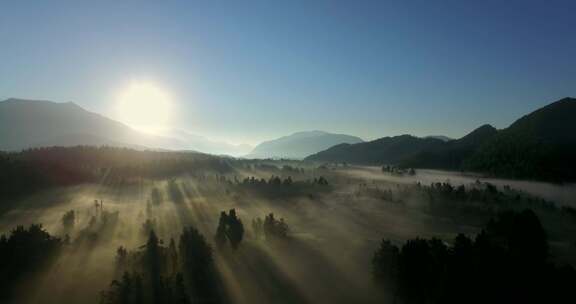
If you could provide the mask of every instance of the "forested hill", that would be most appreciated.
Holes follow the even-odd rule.
[[[483,145],[469,158],[462,164],[465,169],[489,173],[493,175],[507,177],[552,180],[559,181],[576,180],[576,98],[564,98],[529,114],[519,119],[506,129],[499,131],[497,135]]]
[[[419,138],[407,135],[383,138],[366,143],[335,146],[310,156],[306,160],[328,162],[346,162],[356,164],[368,164],[379,165],[386,164],[420,168],[429,168],[473,171],[503,177],[559,181],[576,181],[576,98],[564,98],[537,110],[519,119],[507,128],[499,131],[489,125],[483,125],[462,138],[445,142],[431,138]]]
[[[404,167],[460,170],[464,160],[471,156],[480,146],[495,136],[499,132],[492,125],[483,125],[461,138],[456,140],[452,140],[433,148],[427,149],[411,157],[407,157],[400,162],[400,165]]]
[[[416,155],[424,151],[441,147],[445,141],[434,138],[420,138],[409,135],[402,135],[398,136],[381,138],[373,141],[355,144],[342,144],[334,146],[324,151],[312,155],[306,158],[306,160],[328,162],[346,162],[356,164],[397,164],[405,159]]]
[[[100,147],[79,146],[75,147],[55,147],[39,148],[9,153],[0,151],[0,214],[16,202],[15,198],[21,197],[40,190],[56,187],[76,185],[89,182],[105,182],[115,184],[121,184],[145,177],[150,178],[159,178],[184,174],[219,174],[233,171],[226,158],[194,152],[177,152],[143,151],[113,147]]]
[[[364,164],[373,165],[390,164],[421,168],[449,168],[458,169],[464,158],[472,154],[480,145],[497,133],[496,129],[489,125],[483,125],[460,139],[447,141],[436,137],[429,137],[421,138],[409,135],[404,135],[382,138],[369,142],[357,144],[341,144],[310,156],[306,160],[330,162],[346,162],[356,164]]]

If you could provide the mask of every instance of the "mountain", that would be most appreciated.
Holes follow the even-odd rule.
[[[346,162],[360,164],[389,164],[420,168],[446,168],[458,169],[463,159],[470,155],[478,146],[497,132],[491,125],[484,125],[458,140],[454,140],[444,136],[428,136],[421,138],[408,135],[381,138],[373,141],[354,145],[339,145],[310,156],[307,160],[317,161]]]
[[[495,136],[499,132],[493,126],[486,124],[476,129],[460,139],[445,141],[445,143],[422,151],[410,157],[407,157],[400,162],[400,165],[404,167],[438,169],[443,169],[460,170],[462,166],[463,161],[469,157],[483,144]]]
[[[242,155],[251,150],[251,146],[239,145],[233,145],[221,142],[216,142],[179,130],[172,132],[167,136],[159,136],[142,133],[135,130],[126,125],[95,113],[87,111],[74,103],[58,103],[49,101],[17,99],[13,98],[0,102],[0,150],[12,151],[44,146],[74,146],[79,145],[124,147],[142,150],[148,149],[192,150],[201,152],[219,154]]]
[[[496,136],[481,146],[463,165],[465,169],[487,173],[498,176],[517,178],[540,179],[562,181],[567,180],[576,181],[576,99],[567,97],[548,105],[520,118],[507,128],[498,132]]]
[[[341,134],[336,134],[320,131],[306,131],[304,132],[299,132],[273,140],[263,142],[255,147],[246,157],[253,158],[282,158],[301,159],[307,156],[326,149],[333,146],[345,143],[348,144],[360,143],[364,141],[360,138],[353,136]]]
[[[383,138],[369,142],[350,145],[344,144],[336,146],[307,157],[306,160],[331,162],[346,162],[358,164],[392,164],[404,167],[429,168],[472,171],[502,177],[557,181],[576,181],[576,98],[564,98],[522,117],[503,130],[497,130],[489,125],[483,125],[460,139],[447,141],[434,138],[419,138],[407,135]]]
[[[150,135],[138,132],[128,126],[95,113],[87,111],[74,103],[57,103],[49,101],[16,99],[13,98],[0,102],[0,150],[19,150],[34,147],[53,145],[71,146],[76,145],[109,145],[136,148],[140,147],[174,149],[185,148],[185,144],[175,139]]]
[[[407,158],[418,154],[425,150],[442,146],[444,141],[433,138],[420,138],[409,135],[402,135],[398,136],[381,138],[373,141],[355,144],[341,144],[309,156],[306,160],[314,161],[333,162],[345,162],[357,164],[368,164],[373,165],[392,164],[396,164]]]

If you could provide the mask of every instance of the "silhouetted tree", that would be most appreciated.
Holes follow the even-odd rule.
[[[182,265],[184,279],[187,283],[190,291],[193,302],[218,302],[220,298],[218,294],[218,283],[212,256],[212,250],[202,235],[193,227],[189,227],[184,229],[180,237],[179,250],[180,261]]]
[[[235,209],[231,209],[227,215],[224,211],[222,211],[220,217],[215,238],[218,245],[222,245],[229,241],[232,248],[236,249],[239,245],[243,238],[244,232],[244,228],[241,220],[237,217]]]
[[[151,232],[155,231],[156,223],[154,220],[148,219],[142,224],[141,231],[142,235],[146,237],[149,237]]]
[[[8,236],[0,235],[0,302],[11,300],[14,284],[28,276],[32,276],[44,269],[60,251],[64,245],[61,239],[52,236],[47,232],[38,224],[34,224],[26,228],[19,226],[12,230]]]
[[[134,304],[147,303],[150,301],[145,301],[142,279],[138,274],[131,274],[125,271],[119,280],[114,280],[112,281],[108,290],[101,293],[100,304]]]
[[[117,249],[116,254],[116,261],[117,269],[119,269],[123,271],[126,269],[128,261],[128,251],[122,246],[121,246]]]
[[[63,215],[61,220],[64,230],[64,231],[68,232],[72,230],[74,226],[75,222],[75,214],[74,210],[69,210]]]
[[[173,303],[176,304],[187,304],[191,303],[189,296],[187,293],[184,281],[183,275],[179,272],[176,276],[174,285],[175,289],[174,295],[174,299]]]
[[[159,240],[154,230],[151,230],[149,234],[147,242],[145,246],[144,257],[144,269],[148,279],[151,283],[151,291],[152,295],[153,303],[161,303],[162,299],[161,255],[160,251]]]
[[[282,217],[279,221],[275,218],[273,213],[269,213],[265,218],[263,222],[261,227],[262,233],[267,240],[278,239],[283,239],[288,237],[289,228]],[[258,218],[257,221],[261,221]]]
[[[386,240],[382,240],[380,246],[377,251],[376,251],[372,260],[373,270],[373,276],[375,280],[384,282],[385,284],[389,284],[397,279],[398,274],[399,252],[398,247],[393,245],[390,241]]]
[[[176,244],[173,238],[171,238],[170,241],[167,252],[167,258],[169,274],[174,274],[178,272],[178,256]]]
[[[321,185],[327,185],[329,184],[327,180],[322,176],[320,176],[317,181],[318,184]]]
[[[235,209],[230,209],[228,217],[228,229],[227,234],[233,248],[237,248],[242,240],[243,238],[244,230],[243,225],[241,221],[236,214]]]
[[[406,303],[507,303],[515,302],[530,303],[564,303],[565,299],[573,298],[571,284],[576,284],[576,271],[571,267],[558,267],[548,262],[548,247],[545,233],[536,215],[530,209],[519,212],[508,211],[500,214],[488,223],[484,229],[473,240],[461,234],[456,237],[451,248],[438,239],[425,240],[419,238],[407,241],[400,249],[388,241],[383,241],[373,257],[373,276],[383,289],[396,294]]]
[[[263,222],[261,218],[256,218],[252,220],[252,228],[255,238],[258,238],[256,239],[263,237]]]
[[[225,245],[228,239],[227,235],[228,223],[228,216],[225,211],[221,211],[219,221],[216,233],[215,239],[218,246],[222,246]]]

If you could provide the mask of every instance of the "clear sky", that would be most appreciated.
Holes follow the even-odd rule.
[[[113,110],[119,94],[134,80],[152,83],[171,95],[175,110],[171,122],[174,126],[199,134],[236,143],[252,143],[303,130],[322,130],[356,135],[368,139],[400,134],[461,136],[485,122],[500,128],[505,127],[518,117],[559,98],[576,95],[576,1],[383,1],[298,1],[124,1],[3,1],[0,5],[0,99],[11,97],[72,101],[90,110],[117,118]]]

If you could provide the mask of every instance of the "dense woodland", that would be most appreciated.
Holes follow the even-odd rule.
[[[445,142],[434,138],[420,138],[408,135],[381,138],[373,141],[351,145],[342,144],[310,156],[306,160],[321,162],[345,162],[355,164],[380,165],[384,164],[408,167],[469,171],[482,173],[500,177],[563,182],[576,180],[576,126],[573,118],[576,114],[576,98],[564,98],[535,111],[517,120],[507,128],[498,130],[488,124],[480,127],[461,138]]]
[[[391,0],[347,1],[321,0],[279,1],[0,1],[0,304],[576,304],[576,1],[413,1]]]
[[[418,170],[383,165],[370,177],[353,175],[355,168],[347,165],[314,167],[311,163],[285,160],[239,160],[195,154],[132,151],[126,149],[77,147],[40,149],[2,155],[2,177],[9,192],[3,192],[2,204],[5,214],[45,211],[48,217],[34,217],[33,224],[19,225],[17,220],[2,224],[5,230],[0,238],[1,303],[32,303],[34,298],[26,298],[25,288],[38,286],[44,277],[56,271],[62,280],[68,279],[80,285],[83,279],[75,267],[84,268],[91,255],[96,258],[91,267],[111,270],[94,279],[68,300],[106,304],[149,303],[329,303],[414,303],[499,302],[562,303],[561,299],[573,297],[569,286],[575,285],[576,210],[513,188],[479,181],[467,184],[414,182],[419,178]],[[45,195],[24,205],[18,204],[32,193],[49,193],[55,189],[71,189],[69,194],[82,193],[79,199],[68,196],[44,202]],[[68,281],[61,292],[43,291],[58,303],[69,297]],[[98,190],[78,190],[88,184]],[[329,296],[323,288],[335,289]]]
[[[0,212],[11,199],[42,189],[74,185],[90,182],[97,182],[103,178],[112,178],[121,183],[131,182],[136,178],[163,178],[188,172],[196,174],[213,174],[231,172],[232,168],[226,159],[199,153],[138,151],[124,148],[104,147],[57,147],[39,148],[10,153],[0,153]]]
[[[383,240],[372,261],[374,278],[382,287],[404,303],[509,303],[513,302],[532,303],[561,303],[573,297],[573,287],[576,283],[576,272],[573,267],[564,265],[560,266],[550,263],[547,236],[536,214],[528,209],[520,212],[510,211],[501,213],[495,218],[490,220],[482,231],[473,238],[459,233],[450,244],[435,238],[429,239],[417,238],[408,240],[399,246],[387,240]]]

